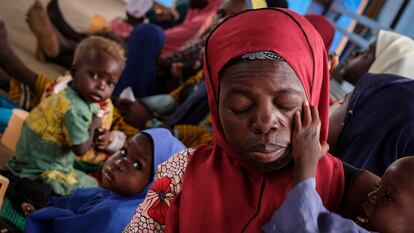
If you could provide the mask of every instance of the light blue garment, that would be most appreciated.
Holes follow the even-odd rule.
[[[316,184],[315,178],[311,178],[297,184],[289,193],[279,209],[274,214],[269,222],[264,226],[263,230],[267,233],[275,232],[280,233],[361,233],[369,233],[371,232],[360,227],[354,222],[344,218],[334,213],[329,212],[324,206],[319,195],[315,190]]]
[[[2,96],[0,96],[0,133],[4,133],[4,129],[5,130],[12,115],[12,113],[13,109],[18,108],[16,109],[20,109],[22,108],[18,105],[14,103],[7,98]]]
[[[119,195],[108,190],[100,188],[79,189],[72,195],[65,197],[52,198],[52,206],[42,209],[31,214],[28,218],[25,229],[25,233],[46,233],[50,232],[59,233],[79,232],[86,233],[115,233],[122,232],[124,228],[133,216],[137,207],[143,200],[152,182],[145,187],[145,189],[135,196],[127,196]],[[141,132],[149,135],[152,138],[154,147],[154,171],[157,171],[157,166],[185,148],[185,146],[166,129],[149,129]]]

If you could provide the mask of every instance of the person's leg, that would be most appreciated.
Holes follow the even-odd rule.
[[[38,50],[46,55],[50,57],[54,57],[58,56],[59,52],[59,41],[57,35],[53,32],[53,28],[51,24],[47,14],[43,6],[40,2],[36,0],[34,4],[30,7],[27,13],[27,18],[26,20],[31,30],[35,35],[37,39],[38,45]]]
[[[23,63],[10,46],[7,39],[7,31],[4,22],[0,19],[0,67],[10,76],[17,79],[23,83],[29,86],[29,88],[34,90],[36,85],[37,74],[30,69]]]
[[[80,41],[88,36],[88,34],[78,32],[71,27],[65,20],[61,11],[58,4],[58,0],[51,0],[47,6],[47,12],[49,16],[50,20],[55,27],[63,36],[76,42],[80,42]]]
[[[130,86],[132,89],[136,98],[139,98],[155,94],[154,93],[156,82],[156,66],[157,60],[164,42],[163,30],[158,26],[150,24],[141,24],[136,27],[131,34],[128,40],[128,49],[126,62],[126,66],[114,91],[113,96],[119,96],[124,89]]]
[[[10,87],[10,82],[11,78],[1,67],[0,65],[0,89],[6,92],[8,92]]]
[[[54,63],[61,65],[69,69],[71,66],[73,56],[77,43],[72,41],[65,38],[56,31],[55,31],[46,11],[46,10],[40,2],[36,1],[29,9],[27,15],[27,22],[30,28],[36,37],[38,42],[38,57],[42,60],[47,60]]]

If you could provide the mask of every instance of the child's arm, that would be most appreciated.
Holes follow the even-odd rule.
[[[295,113],[293,121],[292,144],[292,154],[294,161],[293,186],[301,182],[310,178],[314,178],[316,174],[318,161],[329,149],[328,143],[324,142],[320,143],[320,131],[321,125],[318,110],[313,106],[309,106],[309,103],[306,101],[303,106],[303,113],[297,112]]]
[[[72,145],[72,151],[76,154],[74,155],[80,156],[84,155],[88,150],[92,148],[94,143],[95,133],[102,125],[102,117],[97,117],[99,116],[94,115],[92,119],[92,122],[90,126],[88,131],[89,135],[88,139],[83,143],[81,144]]]
[[[316,191],[316,182],[315,177],[317,169],[317,164],[320,158],[327,152],[328,148],[327,143],[319,143],[320,123],[319,116],[316,108],[305,103],[303,107],[303,119],[301,119],[301,115],[298,111],[294,116],[294,127],[292,135],[292,155],[295,163],[293,177],[293,188],[277,211],[274,214],[269,222],[262,228],[266,232],[297,233],[308,232],[306,233],[334,232],[338,233],[343,232],[361,232],[359,233],[367,232],[351,221],[344,219],[338,215],[330,213],[324,206],[319,195]]]
[[[289,193],[287,197],[279,208],[274,214],[269,222],[264,226],[263,230],[268,233],[272,232],[283,233],[363,233],[369,233],[369,231],[365,230],[352,221],[344,218],[334,213],[331,213],[324,207],[319,195],[315,190],[316,184],[315,178],[311,178],[297,184]]]

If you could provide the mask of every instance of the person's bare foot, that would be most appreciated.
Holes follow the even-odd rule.
[[[53,58],[59,56],[59,41],[57,36],[54,31],[54,30],[47,13],[43,5],[37,0],[36,0],[34,4],[30,7],[28,11],[26,20],[31,30],[35,35],[37,39],[38,45],[37,57],[41,59],[41,53],[45,54],[49,57]]]

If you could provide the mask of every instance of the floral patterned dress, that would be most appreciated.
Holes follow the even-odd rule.
[[[165,226],[166,214],[171,203],[175,197],[181,190],[182,188],[184,172],[189,160],[195,149],[187,149],[181,152],[180,152],[165,162],[159,165],[156,174],[156,178],[145,199],[138,207],[132,219],[125,229],[123,233],[142,232],[165,232]]]

